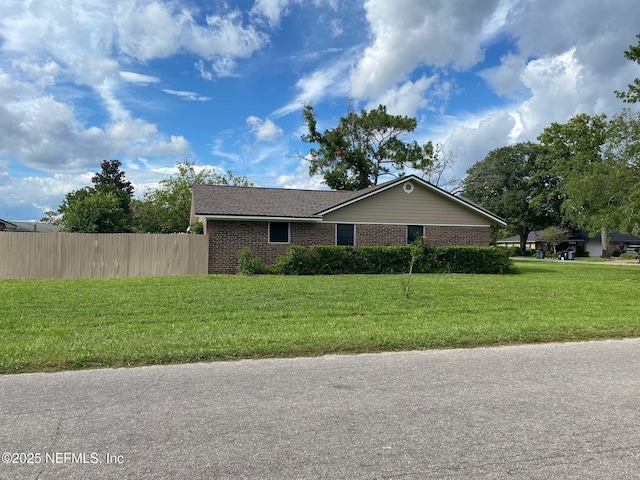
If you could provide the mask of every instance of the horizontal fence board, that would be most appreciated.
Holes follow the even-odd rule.
[[[181,234],[170,235],[152,234],[103,234],[0,232],[0,279],[83,278],[207,274],[208,270],[208,236]]]

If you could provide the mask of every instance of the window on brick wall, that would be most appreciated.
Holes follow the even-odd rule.
[[[269,243],[290,243],[290,230],[288,222],[269,222]]]
[[[409,244],[416,240],[416,238],[421,238],[424,234],[424,226],[420,225],[408,225],[407,228],[407,244]]]
[[[355,242],[355,224],[336,224],[336,244],[343,246],[354,246]]]

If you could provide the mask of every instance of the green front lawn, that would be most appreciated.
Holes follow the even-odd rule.
[[[298,277],[288,276],[200,276],[65,280],[0,280],[0,373],[44,371],[93,367],[112,367],[246,358],[279,357],[417,349],[465,347],[522,343],[630,337],[640,336],[640,301],[637,294],[640,267],[618,267],[560,262],[517,262],[517,275],[413,275],[410,298],[405,298],[404,275],[383,275]]]

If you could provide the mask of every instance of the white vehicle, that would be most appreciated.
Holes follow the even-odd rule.
[[[634,254],[638,252],[640,252],[640,245],[634,244],[629,244],[626,249],[626,253],[630,253]]]

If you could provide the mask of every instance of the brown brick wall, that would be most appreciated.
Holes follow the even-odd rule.
[[[432,245],[443,246],[490,246],[490,231],[489,227],[463,227],[449,226],[445,227],[425,226],[425,234],[428,239],[428,243]]]
[[[400,225],[356,225],[356,246],[375,246],[398,245],[402,245],[406,243],[406,226]]]
[[[264,264],[272,264],[292,245],[310,246],[315,245],[335,245],[335,224],[311,223],[301,223],[291,222],[290,227],[290,244],[268,244],[268,222],[238,221],[217,221],[209,220],[205,231],[209,236],[209,273],[235,273],[238,262],[237,255],[238,251],[245,246],[250,247],[252,253],[258,256]],[[427,226],[425,232],[431,245],[462,245],[489,246],[489,227],[433,227]],[[406,245],[406,225],[356,225],[356,245],[362,246],[371,245]]]
[[[257,255],[263,264],[272,264],[292,245],[310,246],[315,245],[335,245],[335,226],[328,224],[291,222],[290,227],[290,244],[268,244],[268,222],[236,221],[218,221],[208,220],[207,225],[207,233],[210,239],[209,246],[209,273],[235,273],[238,262],[237,254],[240,249],[246,246],[250,247],[252,254]]]

